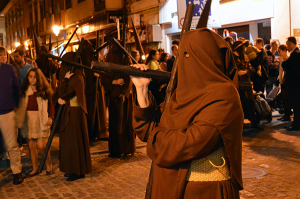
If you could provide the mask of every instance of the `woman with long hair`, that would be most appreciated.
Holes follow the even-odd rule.
[[[159,52],[156,50],[152,50],[150,51],[145,64],[147,65],[150,70],[160,70],[159,63],[158,65],[159,56]]]
[[[167,71],[167,67],[168,53],[162,53],[159,61],[160,65],[158,66],[162,69],[160,70]]]
[[[37,153],[39,149],[39,151],[43,152],[46,146],[46,143],[50,134],[50,128],[52,124],[54,117],[54,106],[52,101],[52,97],[54,93],[45,77],[39,68],[30,68],[27,74],[24,82],[21,88],[21,97],[18,110],[16,115],[17,123],[17,127],[21,129],[21,133],[25,139],[27,138],[29,147],[31,162],[32,162],[33,170],[25,177],[31,177],[38,174],[38,157]],[[46,163],[47,169],[45,174],[50,175],[53,173],[50,152],[48,152]]]

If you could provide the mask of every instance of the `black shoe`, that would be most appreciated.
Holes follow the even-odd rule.
[[[284,126],[285,129],[291,128],[293,126],[291,125],[287,125],[289,126]]]
[[[283,117],[276,119],[279,121],[281,121],[284,117],[283,115]]]
[[[264,129],[258,125],[254,123],[251,123],[251,128],[253,128],[260,131],[263,131]]]
[[[79,176],[75,174],[71,174],[71,176],[65,180],[68,181],[73,181],[77,180],[81,178],[84,178],[86,176],[84,175],[79,175]]]
[[[53,170],[51,171],[46,171],[46,175],[53,175]]]
[[[290,117],[283,117],[282,116],[281,121],[290,121],[291,120]]]
[[[110,153],[108,156],[108,157],[115,158],[121,158],[122,157],[121,154],[114,154]]]
[[[32,174],[28,173],[30,174],[27,174],[25,178],[30,178],[39,174],[37,171],[36,173]]]
[[[63,176],[68,178],[76,174],[66,174]]]
[[[13,174],[14,176],[13,184],[16,185],[20,184],[24,181],[22,177],[22,174],[20,173],[16,174]]]
[[[292,126],[290,126],[287,128],[285,129],[288,131],[299,131],[300,129],[299,127],[295,127],[291,125]]]

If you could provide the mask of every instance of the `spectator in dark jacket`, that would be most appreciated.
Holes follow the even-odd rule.
[[[298,47],[297,46],[297,42],[295,37],[288,37],[286,42],[287,48],[288,49],[290,53],[290,57],[284,61],[283,60],[282,66],[286,73],[286,78],[285,83],[287,87],[287,94],[290,101],[291,108],[293,108],[294,112],[294,120],[290,126],[286,126],[287,131],[299,130],[300,128],[300,51]]]

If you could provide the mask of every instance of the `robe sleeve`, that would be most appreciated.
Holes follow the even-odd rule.
[[[59,84],[58,87],[58,97],[61,98],[66,101],[70,100],[75,94],[76,96],[75,90],[70,86],[68,86],[68,79],[64,78],[63,78]]]
[[[48,100],[48,117],[52,117],[50,118],[54,119],[55,111],[54,104],[52,100],[52,97],[49,97]]]
[[[154,98],[152,94],[150,92],[149,94],[149,106],[145,108],[140,107],[135,103],[133,110],[133,128],[135,133],[139,138],[142,142],[147,142],[149,134],[149,132],[153,130],[157,125],[160,119],[161,114],[159,106],[156,110],[156,103]]]
[[[204,123],[200,122],[201,121],[192,123],[187,129],[168,129],[158,126],[151,132],[149,134],[147,145],[147,150],[148,156],[152,159],[154,163],[160,166],[166,167],[170,167],[189,160],[204,157],[218,144],[221,139],[221,136],[219,132],[214,126],[209,124]]]

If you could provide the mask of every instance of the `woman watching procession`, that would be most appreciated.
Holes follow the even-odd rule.
[[[25,178],[32,177],[38,174],[38,150],[43,153],[50,133],[50,128],[52,124],[54,117],[54,107],[52,99],[54,92],[51,88],[47,80],[39,68],[30,68],[28,71],[23,84],[21,88],[21,97],[18,109],[16,113],[16,119],[17,127],[21,129],[21,133],[23,137],[27,139],[28,144],[30,153],[30,158],[32,163],[33,169]],[[51,176],[53,172],[50,154],[50,150],[47,155],[46,164],[47,169],[46,174]]]

